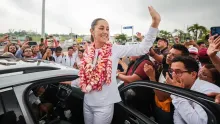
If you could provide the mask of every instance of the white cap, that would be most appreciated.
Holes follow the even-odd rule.
[[[195,47],[191,47],[187,50],[189,50],[189,53],[194,54],[196,54],[197,56],[198,52],[198,49]]]

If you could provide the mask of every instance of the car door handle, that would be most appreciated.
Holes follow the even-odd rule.
[[[133,117],[129,117],[130,120],[137,124],[139,124],[138,120],[137,119]]]

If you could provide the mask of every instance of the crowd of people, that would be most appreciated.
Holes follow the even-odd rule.
[[[148,33],[140,44],[124,46],[112,44],[108,42],[109,38],[109,27],[107,22],[103,19],[98,19],[94,20],[91,26],[91,35],[92,33],[91,43],[87,43],[83,46],[77,46],[77,44],[73,44],[73,46],[69,47],[67,55],[63,54],[58,42],[51,36],[45,40],[42,39],[40,45],[31,46],[27,44],[32,40],[30,38],[22,44],[11,44],[9,40],[8,43],[5,47],[4,52],[12,54],[17,58],[26,58],[41,59],[51,61],[75,68],[80,70],[79,75],[80,78],[79,83],[82,91],[86,93],[84,100],[84,113],[85,123],[90,123],[92,119],[94,124],[99,122],[110,123],[112,119],[114,106],[113,104],[120,101],[120,98],[117,87],[114,82],[116,82],[115,77],[125,82],[124,85],[141,80],[149,80],[158,83],[162,83],[199,92],[211,96],[216,96],[216,103],[220,103],[220,58],[219,54],[220,50],[220,35],[210,36],[207,42],[197,42],[193,40],[182,42],[176,36],[174,43],[170,43],[168,39],[162,38],[156,38],[160,21],[160,16],[153,8],[149,7],[149,10],[153,21],[150,29]],[[174,124],[206,124],[208,120],[208,116],[203,108],[197,104],[193,102],[177,96],[158,90],[154,90],[156,108],[159,116],[156,116],[156,121],[161,124],[165,122],[168,124],[176,123]],[[127,64],[125,60],[128,55],[131,62]],[[7,35],[0,40],[2,41],[7,39]],[[138,33],[138,38],[142,39],[143,37]],[[66,83],[67,84],[75,83],[74,81]],[[156,45],[152,44],[156,39]],[[100,109],[101,113],[97,112],[97,109]]]
[[[180,42],[178,37],[175,38],[175,42],[171,45],[168,39],[161,38],[157,38],[156,41],[157,44],[151,48],[147,54],[140,56],[134,56],[130,57],[131,62],[128,65],[124,72],[118,72],[117,78],[118,78],[125,82],[124,84],[126,85],[135,81],[144,80],[148,80],[160,83],[165,83],[165,84],[188,89],[192,90],[212,96],[212,95],[216,96],[216,102],[219,103],[219,99],[217,99],[217,93],[220,93],[220,63],[220,56],[218,55],[220,50],[220,36],[214,35],[216,36],[210,36],[207,44],[203,42],[196,43],[196,41],[192,40],[188,42]],[[157,122],[161,124],[165,122],[171,124],[175,123],[176,124],[184,123],[191,124],[206,124],[208,119],[206,112],[202,108],[202,107],[190,101],[180,97],[164,92],[158,90],[154,90],[155,95],[156,111],[156,118]]]
[[[84,50],[85,48],[89,43],[90,42],[86,42],[84,45],[72,44],[74,45],[68,47],[67,52],[63,52],[63,49],[58,41],[52,36],[48,36],[45,40],[42,38],[39,44],[31,44],[31,42],[34,42],[31,37],[27,37],[25,41],[22,43],[19,41],[16,42],[18,43],[12,42],[10,41],[8,35],[5,35],[5,36],[1,38],[1,41],[6,43],[5,47],[4,48],[3,55],[1,56],[8,56],[20,59],[39,59],[51,61],[67,66],[79,69],[80,63],[81,58],[82,60]]]

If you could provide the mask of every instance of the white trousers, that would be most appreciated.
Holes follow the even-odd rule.
[[[109,105],[105,106],[91,106],[87,105],[84,101],[84,120],[85,124],[110,124],[112,120],[114,111],[114,104]]]

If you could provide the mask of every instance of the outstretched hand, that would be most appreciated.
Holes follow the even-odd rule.
[[[216,93],[212,92],[213,93],[206,94],[211,97],[215,97],[215,102],[219,104],[220,104],[220,93]]]
[[[155,70],[152,65],[150,65],[146,63],[145,63],[144,67],[144,71],[148,77],[149,77],[151,81],[156,81],[155,76]]]
[[[151,26],[155,28],[158,28],[159,24],[161,20],[160,14],[151,6],[148,7],[149,11],[149,12],[152,18],[152,25]]]
[[[0,38],[0,42],[3,42],[8,39],[8,37],[10,36],[6,35]]]
[[[220,52],[220,36],[216,35],[212,36],[209,38],[209,46],[207,52],[207,53],[211,58],[211,56],[215,56],[216,55],[219,50]],[[214,38],[217,37],[216,39]]]

